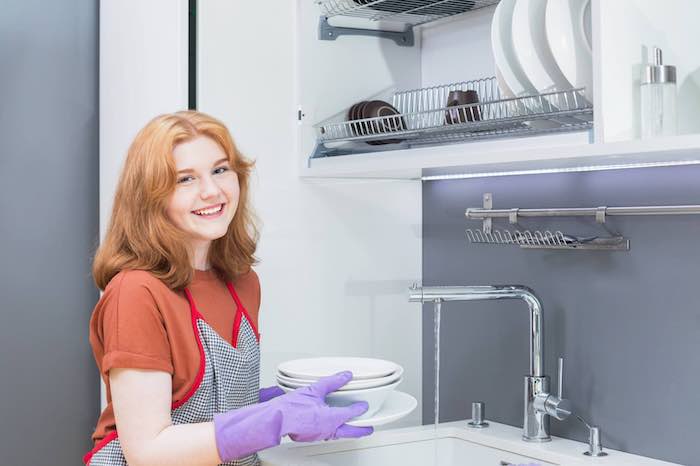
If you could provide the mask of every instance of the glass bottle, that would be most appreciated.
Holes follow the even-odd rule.
[[[673,135],[677,134],[676,66],[663,65],[661,48],[653,47],[653,62],[644,66],[641,78],[641,135],[643,139],[652,137]]]

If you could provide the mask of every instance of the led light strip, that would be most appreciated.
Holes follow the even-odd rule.
[[[584,172],[610,170],[636,168],[668,167],[700,164],[700,160],[686,160],[684,161],[673,161],[638,163],[589,166],[582,166],[563,168],[539,169],[504,171],[473,173],[469,173],[438,175],[422,176],[421,181],[428,181],[478,178],[504,176],[544,174],[559,173]]]

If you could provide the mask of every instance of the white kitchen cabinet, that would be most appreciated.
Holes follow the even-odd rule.
[[[332,42],[318,39],[319,17],[322,11],[317,1],[297,0],[297,59],[299,118],[298,158],[301,176],[309,178],[361,178],[424,179],[449,176],[479,176],[487,174],[596,169],[700,163],[700,56],[692,50],[700,37],[700,30],[693,22],[700,12],[700,2],[689,0],[671,0],[664,2],[649,0],[591,0],[593,52],[593,128],[589,130],[523,137],[505,137],[441,145],[410,147],[399,145],[367,146],[367,151],[312,159],[317,138],[315,125],[331,120],[343,121],[350,105],[358,101],[376,99],[389,100],[393,92],[484,78],[494,75],[494,62],[491,51],[490,30],[495,5],[415,27],[415,46],[405,48],[386,38],[359,36],[341,36]],[[675,65],[677,72],[679,136],[649,140],[639,140],[639,79],[645,47],[658,46],[664,51],[665,63]],[[377,28],[368,19],[333,17],[329,22],[341,26]],[[382,28],[403,29],[401,24],[382,24]]]

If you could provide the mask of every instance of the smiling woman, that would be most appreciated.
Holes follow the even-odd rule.
[[[111,221],[104,242],[95,256],[93,271],[96,283],[104,291],[90,319],[90,341],[99,371],[106,385],[107,404],[93,434],[94,448],[84,456],[84,463],[93,466],[217,465],[261,466],[256,452],[278,445],[285,434],[297,442],[368,435],[373,428],[345,425],[346,421],[367,411],[367,402],[339,408],[327,406],[324,396],[351,381],[351,372],[339,373],[287,395],[278,387],[259,388],[260,356],[258,322],[260,291],[258,276],[252,268],[258,235],[248,203],[248,178],[253,165],[238,152],[226,127],[215,118],[190,110],[156,117],[141,130],[130,147],[116,193]]]

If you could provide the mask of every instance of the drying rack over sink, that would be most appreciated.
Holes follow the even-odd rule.
[[[365,35],[382,37],[393,39],[399,46],[414,46],[413,27],[448,17],[464,13],[497,4],[500,0],[317,0],[322,15],[319,24],[319,40],[334,40],[341,35]],[[363,18],[375,22],[387,22],[400,23],[406,25],[404,31],[390,31],[370,29],[340,27],[329,25],[328,18],[343,17]]]
[[[575,88],[520,97],[503,97],[500,93],[496,77],[482,79],[394,93],[391,104],[399,114],[351,120],[346,120],[348,112],[344,111],[316,126],[317,144],[311,159],[315,158],[368,152],[379,149],[383,150],[402,149],[419,146],[454,143],[491,138],[531,135],[556,132],[586,130],[592,127],[593,107],[586,97],[584,88]],[[479,102],[460,105],[448,106],[448,98],[451,91],[476,91]]]
[[[594,250],[605,251],[627,251],[631,248],[629,240],[603,226],[608,216],[685,215],[700,215],[700,205],[673,205],[614,207],[604,206],[585,208],[493,209],[493,193],[483,193],[483,208],[468,208],[465,212],[466,218],[482,220],[482,230],[466,229],[466,236],[470,243],[494,245],[516,245],[526,249]],[[494,230],[492,224],[494,219],[507,218],[510,225],[516,225],[520,219],[528,217],[593,217],[596,223],[604,228],[610,236],[606,237],[593,236],[583,237],[566,235],[560,231],[526,231]]]

